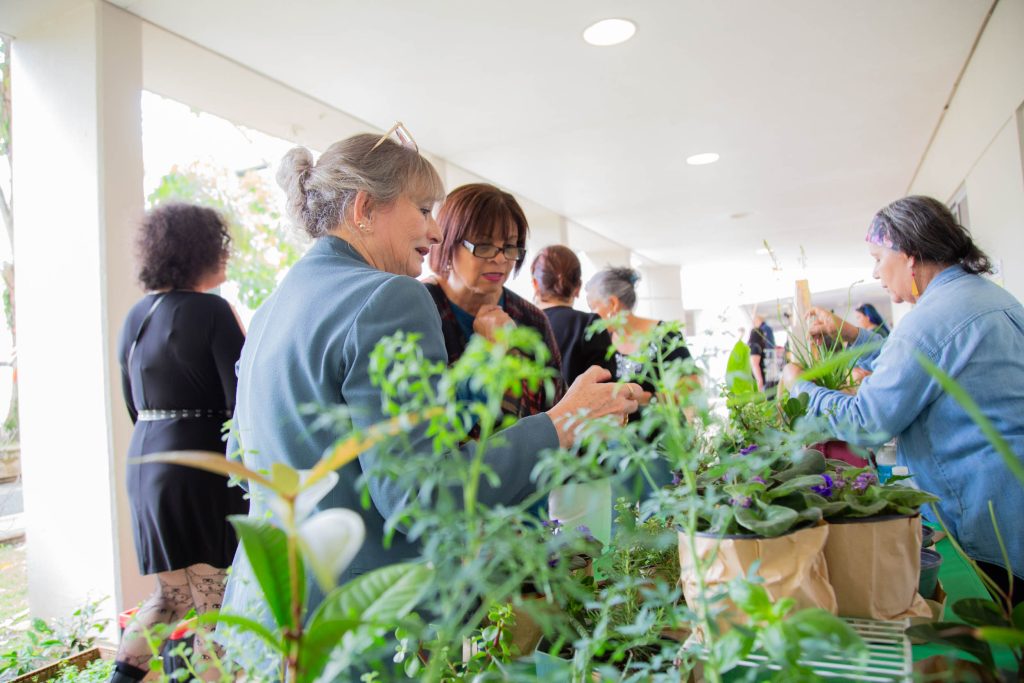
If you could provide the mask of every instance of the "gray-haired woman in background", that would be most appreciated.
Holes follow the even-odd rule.
[[[650,393],[655,389],[650,381],[640,378],[642,363],[634,357],[639,353],[645,353],[652,361],[662,351],[664,362],[684,361],[692,357],[680,334],[674,331],[661,336],[661,349],[648,341],[643,349],[645,338],[664,321],[639,316],[633,313],[637,299],[635,286],[641,277],[636,271],[627,267],[610,267],[599,272],[590,279],[586,286],[586,294],[589,307],[604,319],[622,318],[622,327],[612,327],[612,341],[615,348],[616,380],[637,381]]]

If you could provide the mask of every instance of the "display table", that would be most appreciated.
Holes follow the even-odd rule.
[[[982,582],[971,567],[956,551],[948,538],[944,538],[933,546],[944,557],[939,573],[939,579],[948,597],[946,603],[944,621],[963,622],[952,612],[952,605],[958,600],[970,597],[990,598],[989,594]],[[968,659],[972,658],[965,653],[947,646],[925,644],[912,646],[914,662],[939,654]],[[1016,665],[1011,653],[1006,647],[993,646],[992,650],[997,666],[1004,669],[1014,669]]]

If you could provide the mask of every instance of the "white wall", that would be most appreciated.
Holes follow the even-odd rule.
[[[965,186],[972,232],[981,246],[995,259],[1002,262],[1004,285],[1019,299],[1024,299],[1024,179],[1020,126],[1017,114],[1024,100],[1024,0],[1000,0],[982,36],[932,143],[910,188],[911,194],[928,194],[947,202],[961,185]]]

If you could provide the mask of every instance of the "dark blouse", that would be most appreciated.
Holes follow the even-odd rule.
[[[612,340],[607,330],[599,330],[588,336],[587,330],[596,321],[600,319],[596,314],[578,311],[569,306],[554,306],[543,310],[549,321],[561,355],[562,363],[562,375],[567,385],[571,385],[574,380],[591,366],[595,365],[606,368],[614,376],[616,369],[616,363],[609,353],[612,346]]]
[[[547,318],[537,307],[505,288],[501,305],[503,309],[517,325],[525,325],[535,328],[541,335],[552,352],[547,365],[560,373],[561,363],[560,351]],[[424,282],[437,307],[449,363],[453,363],[462,355],[469,341],[449,300],[440,286],[433,282]],[[543,385],[532,391],[524,382],[521,395],[505,394],[502,405],[503,413],[520,418],[546,411],[561,399],[565,392],[565,382],[560,378],[556,381],[554,396],[546,396]]]

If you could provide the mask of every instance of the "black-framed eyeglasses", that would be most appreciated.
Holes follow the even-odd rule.
[[[462,245],[473,255],[482,259],[492,259],[502,252],[508,261],[520,261],[524,259],[526,254],[526,249],[513,245],[500,247],[490,244],[476,244],[472,243],[467,240],[462,240]]]

